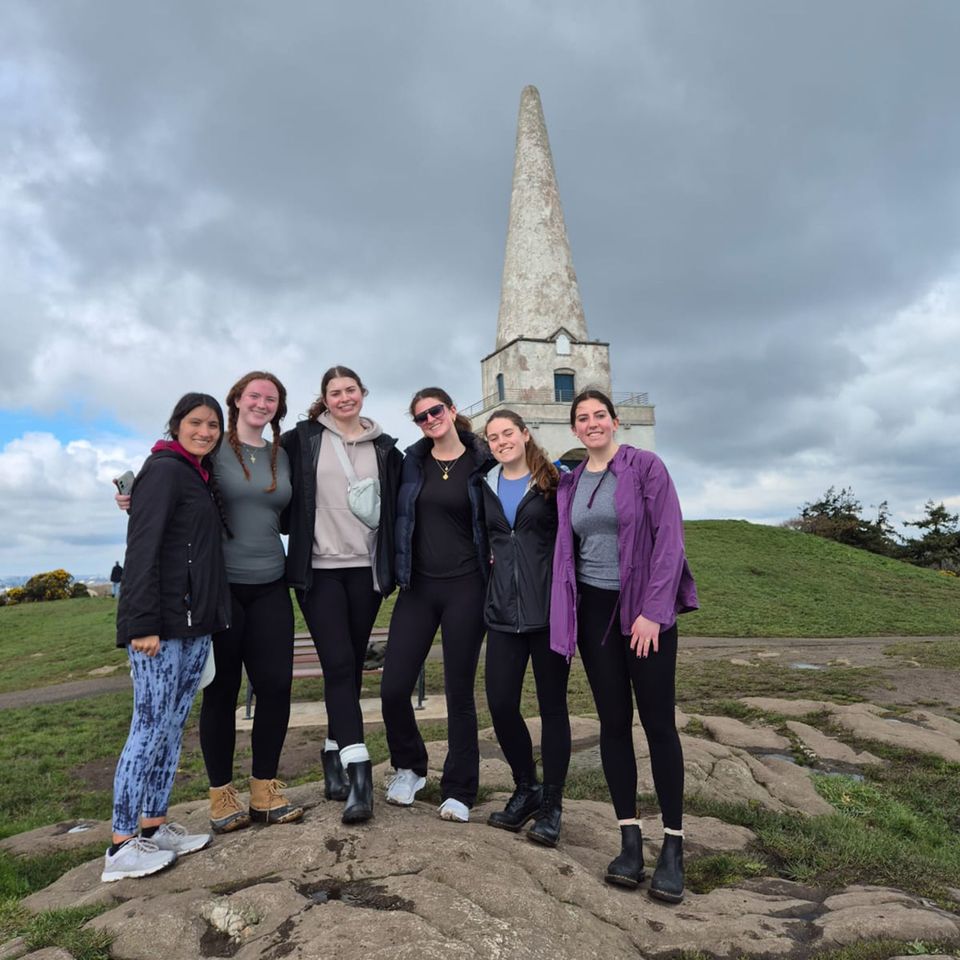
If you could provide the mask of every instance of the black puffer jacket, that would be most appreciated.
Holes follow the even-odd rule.
[[[416,516],[416,502],[423,485],[423,470],[426,459],[430,454],[433,444],[431,438],[425,437],[406,449],[396,509],[396,582],[403,590],[410,587],[413,565],[413,538]],[[481,571],[486,576],[487,558],[481,501],[477,487],[473,484],[468,484],[471,507],[471,514],[474,542],[477,548]],[[458,435],[471,462],[471,470],[481,466],[489,457],[489,450],[484,442],[472,433],[458,430]]]
[[[286,576],[289,585],[299,590],[307,590],[312,584],[312,554],[316,509],[316,474],[323,434],[327,429],[315,420],[304,420],[282,435],[281,443],[290,461],[293,494],[288,508],[281,517],[281,530],[289,534],[286,568]],[[376,543],[376,577],[382,596],[388,596],[396,586],[394,567],[394,535],[397,494],[400,478],[402,456],[396,447],[396,439],[385,433],[372,440],[376,455],[381,496],[381,510]]]
[[[550,596],[553,556],[557,530],[557,506],[555,497],[546,498],[537,488],[528,489],[518,505],[513,528],[509,525],[495,488],[501,471],[498,464],[491,460],[472,476],[471,484],[482,498],[486,540],[490,558],[489,574],[484,611],[485,623],[489,628],[504,632],[523,633],[546,629],[549,625]]]
[[[161,640],[190,638],[218,632],[229,625],[230,596],[222,552],[223,525],[209,487],[192,464],[173,450],[159,450],[149,456],[137,476],[132,495],[127,532],[126,556],[117,615],[117,646],[125,646],[133,639],[157,634]]]

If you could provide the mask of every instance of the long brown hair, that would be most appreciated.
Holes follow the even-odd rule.
[[[484,429],[484,434],[492,421],[499,418],[507,419],[520,430],[527,433],[528,438],[525,444],[525,451],[526,463],[531,475],[531,480],[544,497],[548,498],[555,494],[559,479],[559,470],[549,459],[544,451],[534,439],[523,419],[519,414],[512,410],[506,409],[498,409],[493,412],[487,420]]]
[[[331,380],[335,378],[347,378],[352,379],[356,382],[364,397],[368,396],[368,391],[357,373],[348,367],[341,365],[335,365],[327,370],[322,377],[320,392],[317,398],[308,410],[307,416],[308,420],[317,420],[320,415],[328,409],[325,400],[325,394]]]
[[[276,413],[270,422],[273,438],[271,453],[271,484],[264,492],[271,493],[277,489],[277,463],[279,450],[280,424],[287,412],[286,397],[286,389],[276,376],[266,371],[252,371],[244,376],[232,386],[226,398],[226,403],[228,410],[228,423],[227,440],[242,468],[245,479],[250,481],[250,473],[244,461],[241,442],[237,433],[238,413],[237,403],[248,385],[255,380],[265,380],[271,382],[277,388],[278,402]]]
[[[456,406],[447,392],[440,387],[427,387],[419,390],[413,395],[409,405],[409,414],[413,417],[417,403],[425,399],[435,399],[440,401],[449,408]],[[454,419],[454,425],[459,432],[472,432],[471,420],[461,413],[457,412]]]

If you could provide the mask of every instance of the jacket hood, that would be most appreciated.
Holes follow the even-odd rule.
[[[324,428],[334,433],[347,443],[356,443],[374,440],[383,433],[381,426],[371,419],[362,417],[360,421],[364,432],[357,437],[353,437],[348,440],[344,437],[335,419],[328,409],[319,414],[317,420]]]

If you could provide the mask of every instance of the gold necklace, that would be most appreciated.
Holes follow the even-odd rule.
[[[256,464],[256,452],[254,452],[260,448],[253,447],[245,443],[242,443],[242,447],[247,454],[249,458],[251,464]]]
[[[453,460],[445,462],[433,457],[434,461],[442,473],[442,480],[448,480],[450,472],[451,472],[463,454],[462,453]]]

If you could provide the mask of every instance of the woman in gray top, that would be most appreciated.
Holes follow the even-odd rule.
[[[293,610],[285,576],[285,557],[280,535],[280,516],[292,496],[288,457],[279,444],[279,426],[286,412],[286,390],[274,375],[254,370],[237,381],[227,394],[228,432],[215,461],[215,473],[222,496],[231,535],[223,543],[232,604],[229,628],[213,636],[216,675],[204,692],[200,720],[200,740],[210,784],[210,822],[216,832],[228,832],[248,825],[251,819],[266,823],[285,823],[301,819],[303,811],[285,798],[276,774],[289,720],[293,651]],[[232,782],[235,744],[235,710],[244,667],[256,693],[257,704],[252,733],[252,768],[249,810],[242,807]],[[268,423],[272,431],[272,441],[262,437]]]

